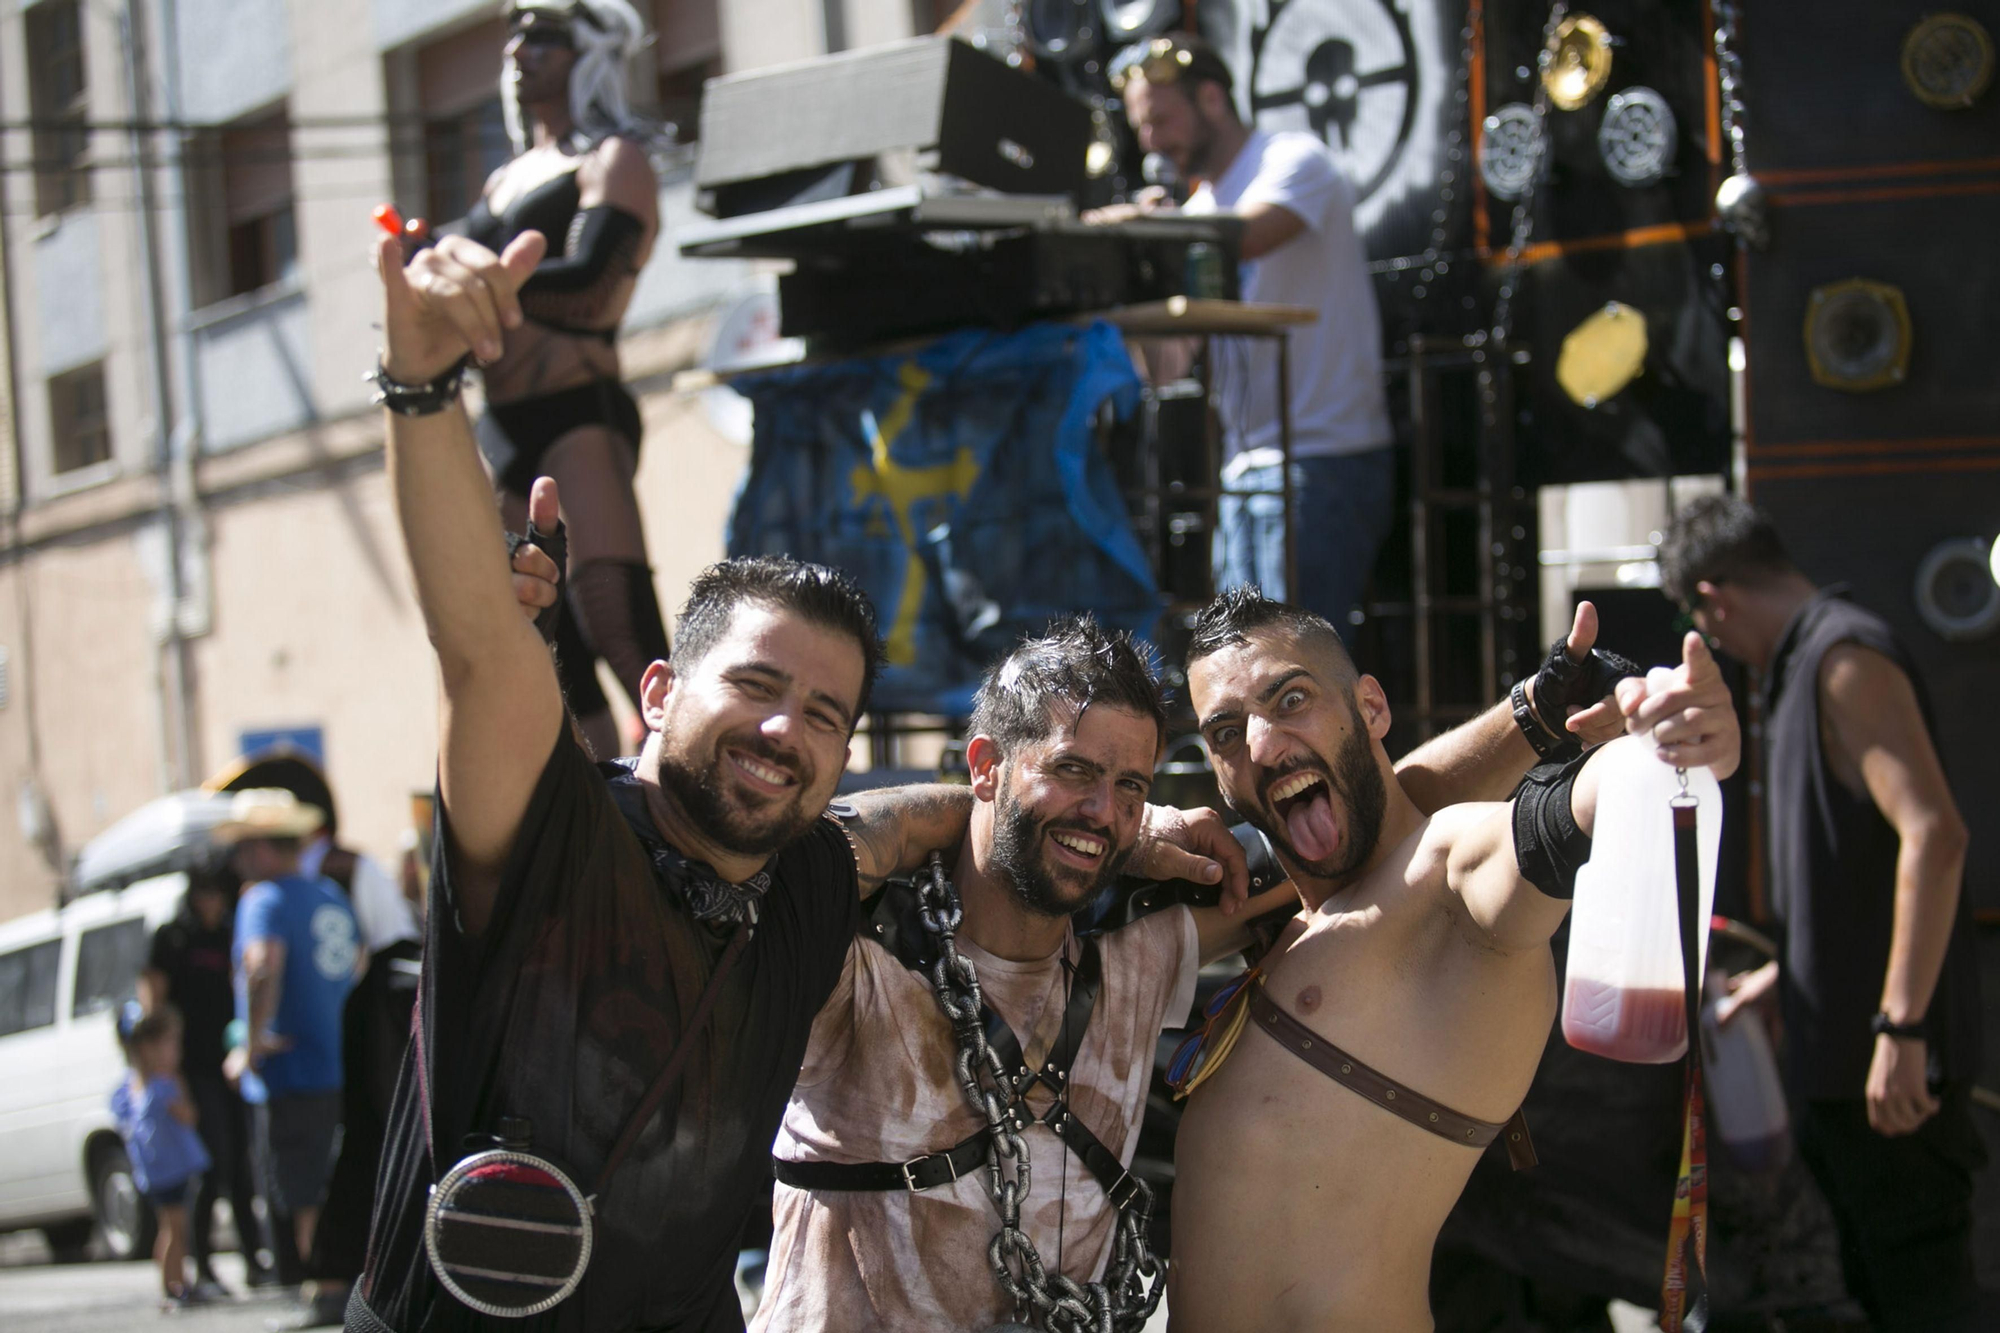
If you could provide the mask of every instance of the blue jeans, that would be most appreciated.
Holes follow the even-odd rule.
[[[1393,524],[1394,460],[1391,446],[1355,454],[1295,459],[1292,464],[1294,542],[1299,588],[1286,589],[1284,574],[1284,511],[1280,464],[1248,469],[1230,489],[1260,493],[1220,497],[1213,559],[1218,591],[1253,583],[1270,596],[1286,600],[1327,618],[1350,643],[1353,630],[1350,614],[1359,602],[1381,546]]]

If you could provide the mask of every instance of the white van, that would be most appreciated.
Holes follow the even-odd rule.
[[[109,1114],[108,1098],[126,1069],[114,1026],[118,1006],[133,996],[156,929],[176,914],[188,880],[176,871],[87,894],[63,907],[0,923],[0,1231],[40,1226],[59,1257],[79,1257],[95,1231],[107,1258],[144,1258],[151,1250],[153,1221],[133,1182],[127,1158]]]

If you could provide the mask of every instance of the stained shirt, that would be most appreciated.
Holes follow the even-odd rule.
[[[397,1333],[490,1327],[439,1287],[424,1257],[421,1222],[430,1185],[507,1117],[528,1121],[531,1151],[557,1164],[588,1193],[627,1120],[668,1059],[726,944],[727,931],[702,924],[656,871],[630,819],[644,821],[643,802],[621,805],[611,789],[637,781],[622,765],[594,766],[565,732],[558,738],[521,823],[484,933],[459,928],[447,815],[440,801],[418,1037],[405,1058],[384,1159],[361,1297]],[[756,932],[726,981],[679,1079],[596,1204],[594,1256],[580,1289],[551,1312],[508,1325],[521,1330],[738,1330],[743,1325],[732,1276],[740,1235],[769,1175],[768,1154],[819,1008],[834,988],[860,912],[855,859],[839,824],[823,818],[774,855]]]
[[[927,1191],[802,1191],[778,1183],[765,1295],[753,1325],[758,1333],[815,1330],[980,1330],[1014,1316],[989,1267],[987,1252],[998,1222],[983,1170]],[[955,1039],[925,976],[907,968],[882,945],[863,937],[849,950],[840,982],[819,1018],[774,1152],[783,1159],[898,1163],[956,1145],[983,1125],[955,1081]],[[1068,1080],[1071,1112],[1127,1164],[1136,1149],[1161,1029],[1183,1024],[1194,997],[1200,953],[1192,914],[1178,905],[1099,937],[1103,984]],[[1049,1128],[1038,1123],[1023,1132],[1033,1169],[1021,1221],[1048,1269],[1084,1282],[1101,1277],[1110,1255],[1117,1216],[1100,1185]],[[1045,958],[1017,962],[992,955],[961,936],[957,950],[974,966],[987,1006],[1009,1022],[1030,1066],[1038,1066],[1061,1034],[1070,964],[1080,957],[1073,937]],[[1039,1114],[1053,1095],[1038,1087],[1028,1102]]]

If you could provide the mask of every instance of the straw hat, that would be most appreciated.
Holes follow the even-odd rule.
[[[212,830],[211,836],[217,844],[230,845],[252,839],[289,839],[305,837],[318,829],[325,819],[319,809],[301,802],[292,792],[277,788],[254,788],[236,792],[232,798],[229,817]]]

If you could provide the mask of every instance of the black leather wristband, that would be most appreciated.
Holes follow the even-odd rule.
[[[471,355],[467,354],[441,375],[427,383],[412,385],[392,379],[379,359],[375,371],[363,378],[376,386],[374,403],[400,415],[412,417],[438,413],[458,401]]]
[[[1526,681],[1517,681],[1511,692],[1512,711],[1515,722],[1540,759],[1550,761],[1570,758],[1580,751],[1580,744],[1573,735],[1566,733],[1558,737],[1542,724],[1528,698]]]
[[[1892,1021],[1886,1012],[1878,1012],[1871,1018],[1871,1032],[1876,1035],[1886,1035],[1896,1038],[1916,1040],[1924,1040],[1926,1035],[1921,1021],[1910,1023],[1899,1024]]]

